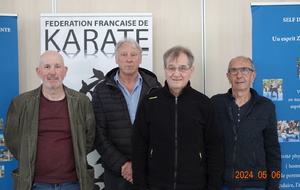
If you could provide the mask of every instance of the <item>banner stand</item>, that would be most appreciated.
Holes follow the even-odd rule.
[[[280,143],[281,149],[282,167],[280,177],[276,171],[267,177],[274,178],[281,177],[280,185],[280,189],[300,189],[300,152],[299,145],[300,99],[300,55],[299,51],[300,47],[300,2],[282,3],[251,3],[252,17],[252,44],[253,60],[257,74],[253,86],[259,94],[268,98],[273,101],[276,107],[278,139]]]
[[[5,120],[6,112],[11,101],[11,99],[19,94],[18,57],[18,39],[17,14],[0,14],[0,40],[1,44],[0,49],[0,66],[1,64],[0,75],[1,80],[0,89],[0,190],[13,190],[13,185],[11,172],[18,167],[17,161],[10,152],[5,146],[5,140],[3,136],[3,130],[5,126]]]

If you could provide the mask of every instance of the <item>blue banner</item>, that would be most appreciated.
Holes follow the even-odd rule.
[[[300,189],[300,163],[299,132],[300,110],[300,4],[282,4],[251,4],[252,16],[252,47],[253,59],[257,75],[253,87],[262,95],[272,100],[276,106],[278,137],[281,147],[282,164],[280,189]],[[272,177],[277,177],[275,172]]]
[[[0,190],[13,190],[12,176],[11,171],[17,168],[17,162],[16,160],[5,146],[5,141],[3,135],[3,129],[5,124],[5,120],[6,112],[10,103],[11,99],[15,96],[19,94],[19,88],[18,65],[18,39],[17,16],[15,15],[0,15],[0,40],[1,44],[0,49],[0,82],[0,145]]]

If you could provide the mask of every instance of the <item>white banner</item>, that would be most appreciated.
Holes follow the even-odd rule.
[[[123,37],[129,37],[134,39],[139,43],[143,50],[143,60],[141,66],[142,67],[152,71],[152,14],[144,13],[139,14],[41,14],[41,54],[46,50],[53,50],[58,51],[63,55],[66,65],[69,69],[64,84],[69,87],[87,94],[90,98],[90,93],[95,85],[99,82],[108,71],[116,67],[114,56],[114,51],[116,43]]]

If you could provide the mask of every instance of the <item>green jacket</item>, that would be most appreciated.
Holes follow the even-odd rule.
[[[32,186],[34,177],[37,146],[37,138],[38,124],[39,108],[41,89],[41,85],[39,88],[22,94],[14,98],[11,103],[7,112],[6,123],[4,130],[4,134],[5,142],[7,147],[18,161],[19,167],[12,172],[14,185],[14,190],[30,190]],[[91,103],[88,97],[82,94],[64,86],[67,100],[72,134],[76,170],[80,185],[80,190],[92,190],[94,186],[94,171],[92,167],[87,164],[87,154],[92,152],[95,134],[95,120]]]

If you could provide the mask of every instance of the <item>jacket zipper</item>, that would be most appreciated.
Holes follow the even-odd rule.
[[[233,167],[232,180],[234,184],[235,182],[235,166],[236,162],[235,164],[236,160],[236,149],[237,137],[236,135],[234,141],[234,145],[233,160]]]
[[[258,161],[257,160],[255,151],[253,151],[254,160],[256,167],[257,172],[256,170],[257,174],[258,174],[259,171],[260,173]]]
[[[176,184],[177,179],[176,181],[177,177],[177,172],[178,152],[177,147],[178,149],[178,138],[177,140],[178,136],[177,131],[178,115],[177,106],[178,99],[179,98],[175,97],[175,164],[174,162],[175,167],[173,168],[175,168],[174,173],[174,189],[176,189],[177,183]]]
[[[229,114],[231,121],[233,124],[233,130],[235,134],[234,139],[233,160],[232,176],[232,183],[235,184],[235,166],[236,162],[235,164],[236,160],[236,146],[237,140],[238,136],[237,138],[238,129],[237,129],[235,124],[234,121],[232,113],[232,108],[229,104]]]

